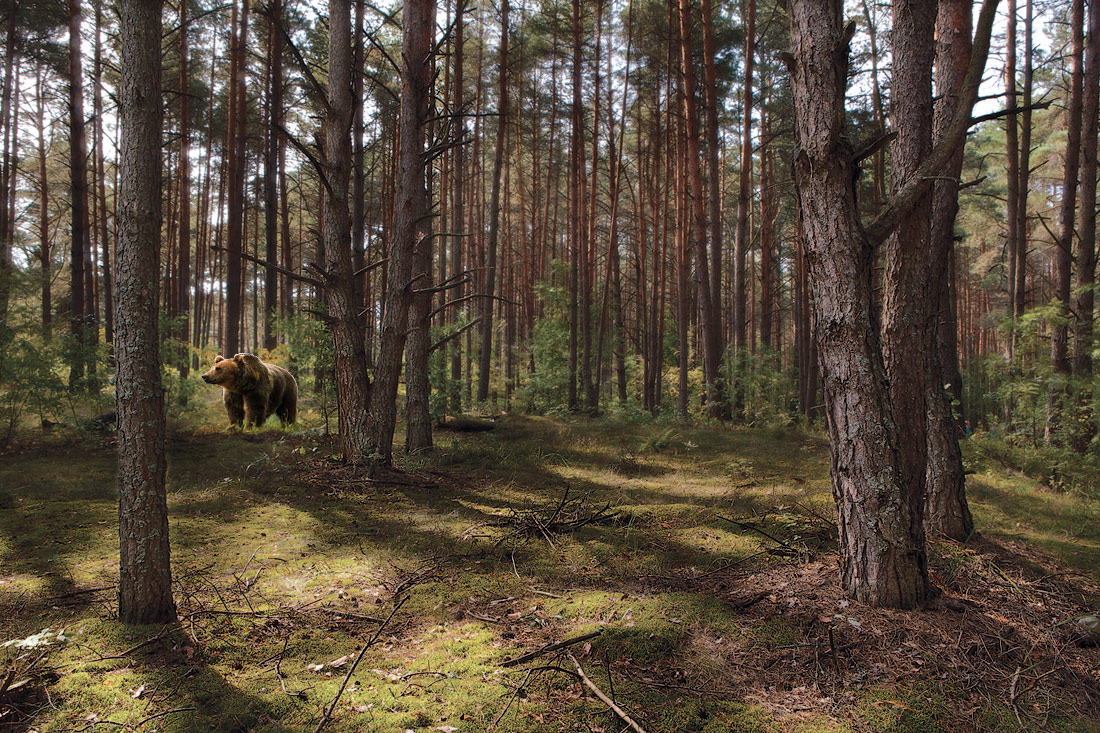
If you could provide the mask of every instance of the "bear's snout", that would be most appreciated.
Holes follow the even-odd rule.
[[[208,383],[212,383],[212,379],[210,375],[208,374],[203,374],[201,378],[204,382]]]

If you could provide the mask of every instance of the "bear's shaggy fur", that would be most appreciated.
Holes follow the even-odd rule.
[[[262,426],[271,415],[277,414],[284,426],[296,422],[298,389],[295,379],[288,371],[279,366],[263,362],[252,353],[238,353],[231,360],[218,355],[215,359],[213,368],[201,377],[205,382],[222,387],[224,391],[223,398],[230,424],[250,428]]]

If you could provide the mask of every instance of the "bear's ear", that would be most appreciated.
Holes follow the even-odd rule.
[[[216,364],[222,361],[226,361],[225,357],[220,354],[216,356],[214,360],[214,364]]]
[[[251,386],[257,384],[261,378],[261,371],[263,367],[262,361],[254,355],[249,353],[243,353],[235,355],[234,360],[243,367],[242,377],[246,377],[243,381],[247,382],[247,386]]]

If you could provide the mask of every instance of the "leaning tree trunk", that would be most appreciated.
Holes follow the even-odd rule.
[[[351,168],[351,66],[352,62],[350,0],[329,0],[329,66],[328,105],[325,121],[325,171],[328,183],[324,220],[325,259],[324,292],[334,349],[334,373],[338,406],[338,428],[345,462],[354,465],[366,465],[372,452],[369,439],[367,408],[370,395],[364,338],[359,319],[359,304],[354,294],[350,222],[348,202]]]
[[[166,494],[165,420],[158,332],[159,257],[162,213],[161,194],[161,0],[120,0],[121,64],[122,79],[119,96],[120,154],[117,275],[116,353],[118,366],[116,386],[118,411],[120,556],[119,617],[126,623],[166,623],[176,620],[172,596]]]
[[[963,541],[973,532],[973,521],[965,495],[965,477],[957,429],[950,402],[951,394],[944,385],[948,383],[948,373],[957,373],[956,356],[953,350],[945,357],[941,348],[934,348],[925,381],[925,397],[928,407],[927,438],[927,503],[924,523],[928,531]],[[938,100],[935,107],[934,134],[938,142],[945,134],[960,103],[965,77],[971,54],[971,0],[939,0],[937,21],[936,72]],[[941,331],[955,329],[950,299],[941,297],[948,291],[949,266],[954,248],[954,228],[958,207],[959,178],[963,162],[963,151],[960,147],[933,186],[932,201],[931,251],[932,272],[931,307],[940,312],[934,323],[934,345],[942,344]]]
[[[375,383],[371,392],[370,426],[371,460],[375,467],[389,465],[392,461],[393,435],[396,423],[396,395],[408,325],[408,316],[414,293],[413,271],[418,251],[427,246],[431,227],[429,214],[424,147],[431,88],[431,57],[437,5],[434,0],[410,0],[404,6],[402,57],[403,61],[395,199],[389,265],[389,282],[381,328]]]

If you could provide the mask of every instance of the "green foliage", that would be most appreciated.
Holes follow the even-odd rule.
[[[566,399],[569,375],[568,364],[569,327],[566,310],[566,294],[564,288],[544,283],[539,286],[540,296],[545,304],[544,317],[537,322],[533,331],[531,346],[535,368],[518,394],[518,401],[529,412],[536,414],[563,414],[566,409]]]

